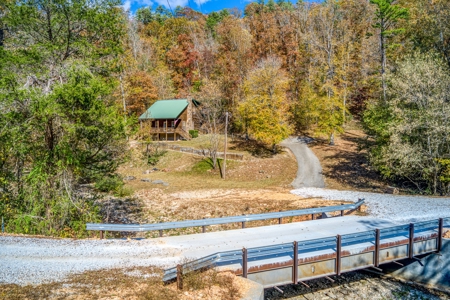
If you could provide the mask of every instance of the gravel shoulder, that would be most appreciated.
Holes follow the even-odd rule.
[[[297,159],[298,167],[296,178],[294,180],[291,184],[293,188],[312,187],[321,188],[325,187],[324,180],[322,174],[322,169],[320,163],[318,159],[312,151],[308,148],[307,143],[307,139],[299,137],[294,139],[293,137],[285,140],[279,145],[289,148],[296,158]]]

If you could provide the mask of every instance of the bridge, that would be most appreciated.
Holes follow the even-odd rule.
[[[242,276],[259,283],[266,288],[289,284],[296,284],[300,283],[306,285],[305,281],[322,277],[334,281],[330,276],[367,268],[373,268],[381,271],[380,265],[388,263],[402,264],[398,261],[407,258],[413,259],[417,256],[440,251],[442,246],[443,229],[450,226],[450,218],[393,226],[383,222],[377,223],[367,219],[371,223],[368,227],[382,225],[381,227],[358,232],[358,228],[347,229],[350,233],[313,239],[299,239],[292,242],[251,248],[246,248],[220,252],[165,270],[164,281],[176,280],[182,283],[182,275],[191,271],[215,267],[221,270],[229,270],[237,275]],[[350,217],[349,224],[355,224]],[[320,228],[316,231],[320,236]]]

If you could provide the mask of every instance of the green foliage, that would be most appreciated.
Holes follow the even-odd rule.
[[[450,77],[450,73],[440,59],[433,55],[418,54],[407,58],[399,65],[395,73],[388,77],[390,84],[389,97],[386,103],[370,106],[363,117],[369,132],[375,139],[375,144],[371,149],[371,161],[386,177],[406,179],[416,185],[418,189],[426,190],[433,194],[440,193],[448,193],[447,174],[447,158],[450,154],[450,140],[447,134],[450,128],[447,117],[450,113],[450,107],[448,100]]]
[[[160,149],[160,145],[158,143],[154,144],[150,143],[152,142],[147,142],[147,144],[146,151],[143,153],[146,159],[148,165],[156,165],[159,161],[167,152],[166,150]]]
[[[153,19],[153,15],[150,7],[142,7],[136,10],[136,20],[137,20],[145,25],[146,25],[152,21]]]
[[[372,27],[380,29],[382,36],[387,37],[391,37],[402,32],[404,32],[405,28],[394,28],[395,25],[399,20],[408,18],[409,14],[407,9],[394,4],[392,3],[396,0],[370,0],[370,3],[375,4],[376,8],[375,17],[376,15],[376,22]]]
[[[95,183],[95,187],[98,191],[103,192],[113,192],[117,191],[121,188],[122,188],[124,184],[122,178],[116,175],[113,175],[109,176],[104,176],[97,179]]]
[[[226,9],[224,9],[218,12],[213,12],[209,14],[206,20],[206,28],[214,35],[212,36],[216,36],[216,26],[226,17],[230,15],[229,11]]]
[[[0,125],[0,176],[1,192],[0,215],[7,216],[8,226],[17,232],[66,236],[87,235],[82,224],[92,221],[98,221],[98,210],[91,201],[80,196],[77,189],[80,183],[92,182],[97,178],[111,175],[124,158],[126,127],[133,119],[125,120],[110,95],[116,84],[110,76],[115,69],[116,57],[122,52],[120,36],[124,33],[123,16],[117,6],[121,2],[114,0],[94,2],[84,0],[71,2],[42,0],[32,1],[8,1],[8,13],[3,20],[9,28],[9,33],[4,42],[6,46],[0,48]]]
[[[195,173],[204,173],[213,169],[213,164],[211,160],[212,159],[203,159],[197,163],[192,167],[192,171]]]
[[[189,130],[189,133],[192,138],[197,138],[198,136],[198,130]]]

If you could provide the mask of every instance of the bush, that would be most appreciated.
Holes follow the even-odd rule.
[[[115,191],[115,192],[119,190],[123,187],[124,184],[122,180],[119,176],[105,176],[107,177],[102,177],[96,181],[95,186],[96,189],[101,192],[108,192]]]
[[[147,156],[147,163],[150,165],[156,165],[159,161],[167,152],[168,151],[157,151],[152,153]]]
[[[190,134],[192,138],[197,138],[198,136],[198,130],[189,130],[189,134]]]

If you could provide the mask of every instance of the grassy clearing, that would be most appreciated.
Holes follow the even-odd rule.
[[[222,273],[212,270],[205,272],[193,272],[184,276],[184,285],[183,290],[177,290],[176,283],[164,284],[162,280],[162,270],[154,267],[137,267],[126,269],[114,269],[94,271],[89,271],[72,276],[66,280],[61,282],[37,285],[20,286],[12,284],[0,285],[0,299],[10,300],[27,299],[31,300],[50,299],[125,299],[148,300],[169,300],[178,299],[182,300],[199,299],[219,299],[230,300],[239,299],[241,295],[242,283],[231,273]]]

